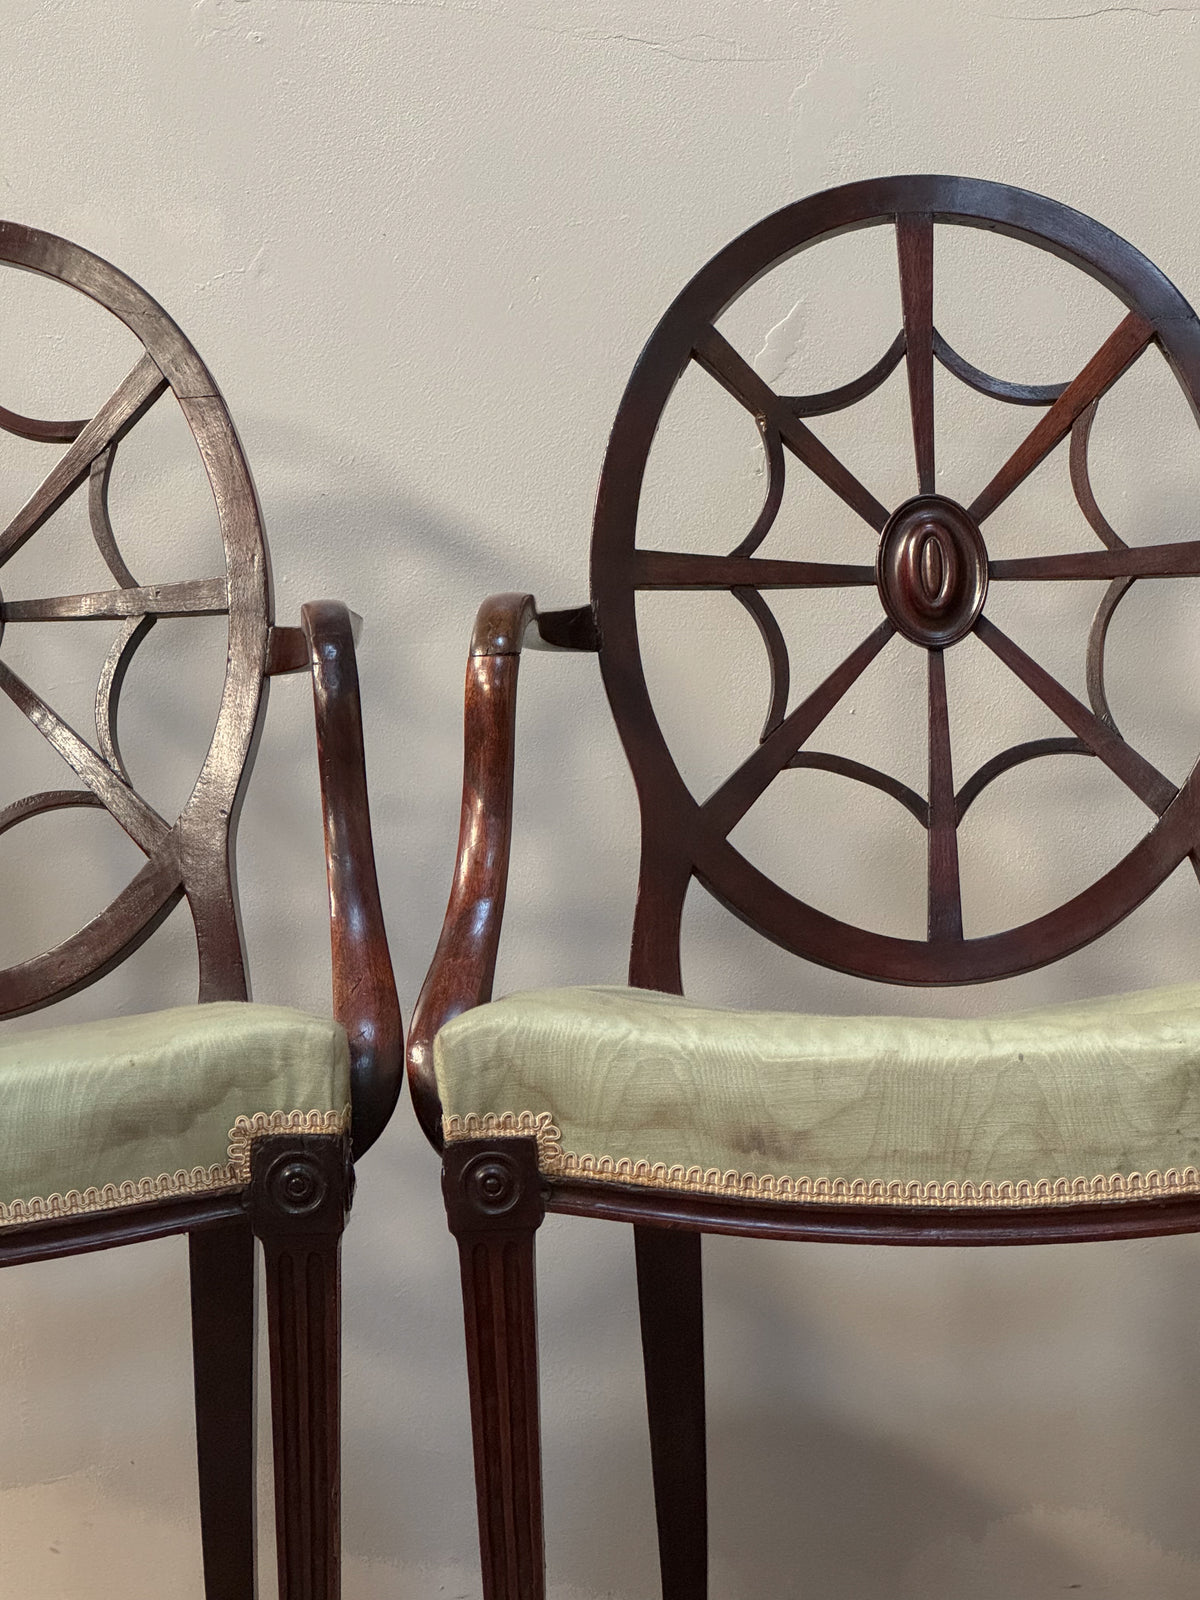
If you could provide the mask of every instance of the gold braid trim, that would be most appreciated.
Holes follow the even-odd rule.
[[[228,1162],[144,1178],[39,1197],[0,1202],[0,1227],[70,1217],[188,1195],[205,1194],[244,1187],[249,1182],[251,1146],[256,1139],[273,1134],[302,1133],[345,1134],[351,1118],[348,1106],[342,1112],[321,1110],[261,1113],[238,1117],[228,1135]]]
[[[256,1139],[266,1136],[284,1134],[343,1134],[350,1128],[351,1108],[347,1106],[340,1111],[326,1110],[256,1113],[251,1116],[238,1116],[229,1134],[228,1169],[233,1175],[232,1181],[240,1186],[250,1182],[250,1148]]]
[[[532,1136],[537,1139],[540,1170],[551,1177],[605,1182],[738,1199],[808,1203],[948,1207],[1016,1208],[1095,1202],[1146,1200],[1200,1193],[1200,1171],[1195,1167],[1086,1177],[994,1182],[786,1177],[586,1154],[563,1150],[561,1132],[548,1112],[448,1115],[442,1120],[447,1143],[482,1138]]]

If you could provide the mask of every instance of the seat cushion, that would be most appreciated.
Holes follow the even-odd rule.
[[[1200,986],[1188,984],[986,1019],[954,1020],[884,1016],[843,1017],[706,1009],[680,997],[627,988],[581,987],[517,994],[467,1012],[443,1027],[434,1043],[447,1140],[534,1133],[543,1171],[555,1177],[774,1200],[950,1206],[1019,1206],[1153,1197],[1200,1189]]]
[[[343,1029],[333,1021],[281,1007],[229,1001],[0,1037],[0,1226],[242,1186],[248,1181],[250,1142],[266,1132],[340,1132],[349,1125],[349,1048]]]

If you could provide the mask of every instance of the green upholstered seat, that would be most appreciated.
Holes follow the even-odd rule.
[[[434,1046],[447,1139],[535,1133],[543,1170],[557,1177],[781,1200],[1006,1206],[1200,1192],[1200,984],[1163,988],[999,1017],[963,1020],[874,1016],[845,1017],[717,1010],[674,996],[627,988],[581,987],[518,994],[468,1011],[440,1029]]]
[[[281,1007],[229,1001],[0,1037],[0,1226],[176,1196],[235,1188],[248,1182],[250,1142],[257,1134],[292,1131],[341,1133],[348,1125],[350,1092],[348,1040],[338,1023]]]

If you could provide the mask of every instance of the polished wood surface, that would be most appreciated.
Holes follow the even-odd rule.
[[[188,1234],[199,1501],[201,1509],[201,1538],[206,1600],[239,1600],[254,1593],[257,1571],[255,1500],[257,1466],[255,1393],[257,1292],[255,1236],[245,1211],[222,1225],[196,1229]]]
[[[458,855],[453,884],[437,952],[411,1018],[408,1045],[408,1074],[414,1109],[429,1139],[441,1147],[440,1107],[433,1068],[432,1045],[438,1029],[455,1015],[491,997],[506,894],[511,837],[517,676],[521,651],[528,632],[539,624],[532,595],[508,593],[491,597],[480,607],[472,636],[466,675],[464,725],[464,768]],[[577,623],[561,631],[561,645],[539,630],[539,643],[546,648],[595,649],[590,629]]]
[[[727,564],[753,556],[772,525],[784,471],[814,472],[877,534],[893,515],[844,464],[814,450],[792,420],[843,408],[873,390],[904,354],[914,438],[912,490],[927,494],[933,479],[931,360],[999,401],[1042,408],[1045,413],[967,506],[942,509],[938,549],[924,542],[931,563],[965,553],[964,541],[950,534],[952,517],[966,518],[986,535],[986,518],[1070,434],[1076,485],[1086,480],[1086,434],[1098,400],[1153,343],[1161,348],[1193,409],[1200,390],[1200,330],[1190,309],[1157,269],[1110,231],[1053,202],[1002,186],[955,178],[909,177],[849,185],[788,207],[736,240],[695,277],[664,316],[634,371],[616,419],[598,497],[592,565],[593,595],[602,669],[640,794],[644,830],[666,831],[657,818],[670,813],[673,833],[687,835],[688,872],[744,920],[787,948],[818,962],[890,982],[961,983],[1027,971],[1099,935],[1140,903],[1191,849],[1190,791],[1108,875],[1081,891],[1074,901],[1026,925],[982,938],[959,937],[952,915],[924,941],[886,938],[819,912],[765,877],[728,840],[742,813],[735,801],[739,787],[752,799],[754,773],[772,782],[769,744],[779,753],[785,738],[777,725],[716,796],[691,796],[657,723],[640,666],[636,598],[642,587],[733,587],[760,592],[757,622],[767,639],[766,591],[785,575],[776,556],[762,583]],[[776,396],[713,325],[744,287],[789,255],[839,233],[870,226],[894,231],[904,327],[883,358],[860,379],[818,396]],[[1115,292],[1114,330],[1073,380],[1054,385],[1015,385],[968,367],[941,336],[933,318],[933,238],[948,226],[1001,232],[1050,250]],[[769,494],[750,534],[723,556],[662,558],[637,548],[637,511],[650,443],[675,382],[692,365],[711,374],[750,412],[763,435]],[[966,623],[987,629],[986,604],[971,622],[972,604],[988,582],[1044,581],[1090,574],[1116,582],[1126,574],[1189,570],[1192,552],[1153,546],[1130,552],[1106,539],[1107,548],[1021,562],[991,559],[961,591]],[[816,693],[815,726],[799,716],[789,762],[820,764],[826,755],[811,745],[828,708],[850,689],[885,642],[872,635]],[[870,582],[861,570],[837,571],[838,563],[793,564],[789,582],[795,587]],[[1101,719],[1104,633],[1120,594],[1109,590],[1094,628],[1090,680]],[[638,920],[675,921],[676,905],[651,906],[643,875]],[[919,636],[912,584],[898,596],[902,631]],[[1113,742],[1068,723],[1091,754],[1113,753]],[[1060,753],[1054,745],[1021,749],[1021,761]],[[931,870],[950,856],[945,828],[940,847],[930,851]],[[853,775],[889,793],[887,773]],[[656,974],[665,971],[665,956],[646,953]],[[770,650],[772,676],[779,678],[778,644]],[[927,649],[945,647],[925,624]],[[678,873],[663,880],[678,894]]]
[[[933,268],[933,218],[929,213],[914,212],[899,215],[896,221],[904,339],[919,495],[935,494]]]
[[[330,906],[334,1011],[352,1047],[353,1147],[358,1154],[378,1137],[397,1099],[402,1067],[401,1025],[376,880],[367,795],[353,617],[343,604],[324,600],[304,607],[299,627],[273,627],[267,554],[257,499],[236,432],[213,380],[180,330],[137,284],[87,250],[35,230],[0,222],[0,264],[37,272],[92,297],[124,323],[144,347],[140,358],[91,418],[63,422],[32,419],[0,406],[0,431],[59,450],[40,484],[0,532],[0,568],[31,540],[56,537],[55,512],[86,486],[88,526],[114,586],[83,593],[0,599],[0,631],[72,622],[112,629],[114,636],[96,683],[94,733],[74,728],[41,690],[0,657],[0,690],[55,750],[77,785],[30,793],[0,810],[0,833],[31,819],[82,806],[105,809],[141,850],[146,862],[100,914],[54,946],[0,972],[0,1017],[37,1010],[96,981],[134,951],[181,901],[189,907],[196,933],[199,1001],[247,999],[249,990],[233,867],[237,819],[257,741],[268,676],[307,670],[313,687]],[[350,1196],[350,1140],[334,1135],[256,1139],[250,1189],[114,1209],[0,1229],[0,1266],[90,1251],[180,1232],[189,1236],[199,1484],[205,1591],[209,1600],[251,1600],[255,1592],[254,1259],[256,1234],[266,1257],[276,1471],[277,1542],[282,1600],[335,1600],[339,1591],[338,1476],[339,1293],[338,1244]],[[138,791],[121,755],[118,722],[123,683],[134,655],[159,618],[227,617],[228,659],[212,738],[182,811],[165,817]],[[109,485],[117,450],[150,410],[171,397],[192,433],[212,492],[224,551],[224,570],[144,584],[127,565],[109,509]],[[322,1201],[310,1204],[305,1184],[320,1186]]]
[[[342,603],[323,601],[302,606],[302,627],[308,646],[314,701],[329,899],[334,1014],[346,1029],[351,1049],[352,1143],[356,1157],[379,1137],[393,1110],[403,1081],[403,1041],[401,1021],[377,881],[370,818],[358,675],[351,613]]]
[[[708,1575],[706,1426],[701,1233],[635,1225],[634,1238],[642,1348],[663,1600],[689,1600],[706,1592]]]
[[[345,1140],[300,1134],[256,1141],[251,1158],[250,1217],[264,1250],[271,1378],[279,1600],[327,1600],[340,1594],[340,1401],[341,1345],[340,1244],[352,1192],[353,1173]]]
[[[1125,240],[1069,208],[1014,188],[961,178],[909,176],[851,184],[788,206],[736,239],[694,277],[664,314],[635,366],[614,421],[597,499],[591,559],[591,606],[571,637],[598,652],[604,684],[639,794],[641,851],[629,966],[631,984],[681,993],[680,933],[684,900],[693,879],[761,935],[814,962],[875,980],[926,985],[975,982],[1023,973],[1067,955],[1115,926],[1189,857],[1200,873],[1200,769],[1176,786],[1117,729],[1104,684],[1105,641],[1116,608],[1135,580],[1200,573],[1200,540],[1129,547],[1108,524],[1090,484],[1087,441],[1102,398],[1153,345],[1164,355],[1195,416],[1200,416],[1200,321],[1166,278]],[[933,1246],[1017,1245],[1170,1235],[1200,1229],[1196,1196],[1018,1206],[792,1203],[543,1177],[540,1204],[550,1211],[633,1224],[665,1600],[702,1600],[707,1591],[700,1234],[707,1232],[798,1240]],[[486,600],[473,638],[467,683],[462,825],[451,902],[414,1022],[409,1065],[417,1114],[436,1145],[441,1133],[431,1045],[441,1023],[490,997],[509,867],[518,655],[539,614],[528,594]],[[1121,860],[1066,902],[1024,924],[979,938],[964,930],[957,841],[964,814],[992,781],[1026,762],[1067,755],[1096,758],[1146,806],[1146,830]],[[829,771],[893,797],[927,830],[928,927],[924,940],[884,936],[817,911],[753,866],[729,841],[731,831],[782,772],[800,767]],[[820,241],[871,226],[893,233],[903,327],[862,375],[831,389],[800,395],[777,394],[716,324],[734,300],[772,268]],[[980,370],[958,353],[937,328],[936,242],[944,228],[990,230],[1045,250],[1097,281],[1115,297],[1111,330],[1076,375],[1055,383],[1021,384]],[[727,590],[753,619],[767,656],[770,684],[759,741],[709,794],[692,795],[656,718],[642,665],[637,600],[646,591]],[[725,554],[640,548],[637,518],[650,447],[674,386],[693,367],[716,381],[752,417],[762,442],[766,493],[749,530],[733,529]],[[480,1313],[486,1292],[463,1271],[486,1600],[512,1596],[513,1570],[488,1528],[540,1526],[539,1480],[531,1465],[512,1473],[513,1423],[498,1416],[506,1353],[519,1349],[523,1386],[533,1381],[532,1230],[521,1254],[520,1287],[501,1316]],[[873,663],[898,648],[896,635],[927,652],[927,793],[817,744],[821,727]],[[1064,725],[1063,734],[1012,745],[967,774],[956,773],[945,653],[970,636]],[[988,616],[991,585],[1091,580],[1104,585],[1088,640],[1085,704]],[[1043,413],[966,505],[948,500],[937,488],[934,364],[989,399]],[[804,422],[844,410],[872,394],[904,361],[912,441],[908,497],[888,507]],[[774,590],[876,586],[883,616],[789,711],[792,664],[769,597]],[[1020,558],[990,556],[988,519],[1068,437],[1070,484],[1098,547]],[[758,554],[781,509],[788,472],[816,476],[874,536],[875,565]],[[446,1147],[445,1174],[497,1161],[525,1140],[473,1139]],[[447,1188],[451,1225],[463,1244],[462,1200]],[[519,1593],[541,1596],[540,1571]]]
[[[475,1448],[477,1511],[486,1594],[493,1600],[545,1600],[535,1279],[535,1237],[545,1209],[534,1140],[517,1138],[447,1148],[443,1166],[443,1189],[449,1226],[459,1246],[469,1388]]]

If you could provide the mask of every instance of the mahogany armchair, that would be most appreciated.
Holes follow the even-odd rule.
[[[1200,573],[1200,541],[1164,539],[1150,520],[1130,544],[1109,524],[1089,480],[1088,437],[1101,399],[1139,358],[1164,361],[1195,415],[1200,397],[1200,322],[1175,288],[1130,244],[1063,205],[1004,185],[918,175],[851,184],[791,205],[750,229],[704,267],[667,310],[636,365],[617,414],[599,484],[588,607],[540,615],[529,594],[496,595],[480,609],[467,668],[463,810],[457,867],[442,936],[411,1025],[409,1069],[416,1113],[441,1155],[447,1217],[460,1249],[484,1590],[487,1600],[537,1600],[544,1594],[533,1241],[547,1210],[633,1224],[662,1583],[665,1600],[701,1600],[707,1591],[704,1382],[700,1242],[704,1232],[885,1244],[974,1245],[1108,1239],[1200,1229],[1200,986],[1160,989],[985,1020],[717,1011],[682,997],[680,941],[685,895],[693,879],[751,928],[812,964],[902,986],[976,983],[1035,970],[1099,938],[1142,902],[1200,846],[1200,776],[1171,779],[1120,733],[1105,695],[1105,639],[1114,610],[1136,580]],[[642,842],[627,989],[570,987],[490,1000],[509,861],[516,681],[523,643],[595,652],[638,793]],[[1096,758],[1096,770],[1142,802],[1133,842],[1086,887],[1016,926],[980,931],[965,912],[959,854],[965,814],[1002,774],[1063,754]],[[773,880],[730,836],[760,798],[799,768],[834,775],[899,801],[924,839],[926,930],[902,936],[836,916]],[[892,236],[901,331],[862,377],[817,393],[781,394],[760,376],[722,319],[745,291],[800,252],[861,228]],[[1110,292],[1089,358],[1068,382],[1035,385],[995,378],[955,351],[934,321],[935,245],[964,229],[989,230],[1051,253]],[[696,794],[669,746],[645,670],[643,596],[687,589],[725,591],[752,615],[769,655],[766,725],[730,776]],[[766,475],[761,511],[713,553],[688,549],[688,525],[669,549],[647,543],[641,524],[647,461],[674,388],[711,378],[758,426]],[[919,787],[821,744],[822,726],[878,658],[920,670],[927,781]],[[1100,602],[1088,640],[1085,701],[994,620],[1007,593],[1071,581],[1096,585]],[[997,750],[971,774],[954,769],[951,729],[962,730],[955,651],[1028,688],[1058,725],[1047,735]],[[907,489],[884,504],[809,423],[868,398],[899,368],[893,399],[908,412]],[[1037,419],[1015,448],[995,442],[980,482],[935,465],[935,362],[990,401],[1033,408]],[[788,652],[769,592],[862,586],[868,619],[848,655],[790,691]],[[1061,554],[1045,539],[1035,555],[989,553],[990,517],[1069,436],[1069,476],[1086,526]],[[820,480],[843,504],[844,537],[832,560],[820,515],[779,516],[794,475]]]
[[[398,1095],[404,1045],[372,854],[352,614],[326,600],[303,606],[300,626],[273,625],[269,564],[257,499],[234,427],[213,380],[180,330],[133,280],[82,248],[30,228],[0,223],[0,262],[90,297],[125,326],[104,325],[128,344],[126,376],[89,419],[47,422],[0,408],[11,455],[50,453],[52,464],[28,498],[16,494],[0,539],[0,686],[15,721],[6,736],[5,780],[20,796],[0,809],[0,835],[60,811],[95,807],[135,844],[141,862],[114,898],[76,932],[0,971],[0,1016],[19,1017],[79,991],[130,957],[183,901],[195,925],[200,1003],[145,1015],[0,1034],[0,1103],[5,1131],[0,1167],[0,1266],[182,1233],[188,1235],[204,1585],[208,1600],[248,1600],[255,1592],[255,1237],[264,1249],[268,1310],[280,1595],[289,1600],[333,1600],[339,1592],[340,1238],[353,1191],[353,1162],[381,1133]],[[333,1006],[317,1015],[251,1002],[233,869],[234,833],[272,676],[312,674],[331,919]],[[118,704],[134,655],[157,623],[200,617],[227,619],[227,649],[210,741],[182,807],[163,815],[144,793],[140,766],[118,740]],[[119,544],[120,517],[108,509],[121,447],[165,407],[189,429],[204,472],[215,572],[169,582],[139,582]],[[67,625],[105,631],[93,732],[76,728],[50,703],[63,683],[36,679],[20,653],[37,634],[55,647]],[[81,543],[108,568],[102,588],[46,597],[28,593],[18,552],[46,555],[53,540],[55,563]],[[19,712],[56,752],[41,762],[71,781],[28,793]],[[20,897],[10,896],[9,930],[22,922]],[[158,719],[157,736],[170,745],[177,730]],[[85,308],[60,295],[67,320]]]

